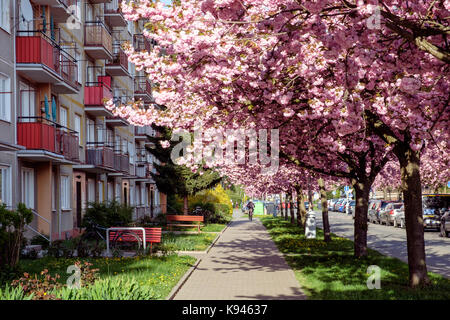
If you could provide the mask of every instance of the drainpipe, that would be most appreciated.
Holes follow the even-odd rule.
[[[16,7],[18,3],[12,0],[13,6],[13,28],[11,33],[13,38],[13,84],[14,106],[14,110],[11,110],[11,115],[13,127],[13,141],[16,146],[17,144],[17,116],[18,112],[17,95],[17,87],[16,52]],[[18,191],[18,185],[19,185],[18,181],[20,181],[19,176],[19,168],[18,164],[17,151],[15,153],[15,164],[16,170],[13,171],[16,175],[15,184],[16,191]],[[17,195],[14,200],[15,200],[14,206],[18,203]],[[20,193],[15,192],[16,195]]]

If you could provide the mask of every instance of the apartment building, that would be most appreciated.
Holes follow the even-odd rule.
[[[141,98],[147,106],[152,102],[151,85],[143,75],[135,72],[134,65],[129,63],[121,47],[125,41],[131,42],[140,48],[151,49],[150,42],[141,35],[143,25],[126,21],[120,12],[118,0],[0,0],[2,7],[0,31],[0,132],[0,159],[1,179],[0,200],[11,207],[22,201],[34,211],[34,218],[30,228],[36,233],[40,233],[51,239],[72,237],[78,234],[84,212],[91,202],[116,201],[135,206],[134,219],[140,218],[144,215],[152,216],[165,211],[165,195],[158,192],[151,178],[152,160],[148,152],[148,136],[156,134],[149,128],[135,128],[123,119],[115,117],[103,105],[104,99],[112,98],[118,103]]]

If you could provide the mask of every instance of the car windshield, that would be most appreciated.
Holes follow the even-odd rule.
[[[355,206],[356,202],[357,201],[351,201],[350,204],[350,206]]]
[[[395,204],[393,205],[393,209],[401,209],[403,206],[403,204],[399,203],[400,204]]]
[[[383,209],[390,203],[388,202],[382,202],[381,205],[381,209]]]

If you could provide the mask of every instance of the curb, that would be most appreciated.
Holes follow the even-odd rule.
[[[173,300],[176,295],[198,266],[201,261],[202,261],[203,257],[199,258],[198,257],[195,263],[183,276],[171,291],[167,297],[166,300]],[[216,237],[210,246],[204,251],[178,251],[175,253],[194,254],[207,254],[216,243],[220,237],[228,228],[231,225],[232,221],[230,221],[227,225]]]
[[[166,300],[173,300],[176,295],[181,288],[188,279],[192,273],[197,267],[201,261],[203,259],[201,258],[197,258],[197,260],[195,263],[183,276],[171,291],[167,297]]]

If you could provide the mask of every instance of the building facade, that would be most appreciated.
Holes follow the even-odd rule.
[[[29,230],[52,239],[73,237],[78,234],[85,211],[91,202],[116,201],[135,207],[134,218],[156,215],[166,210],[165,195],[159,193],[150,175],[153,161],[147,149],[150,145],[148,137],[156,134],[151,128],[141,128],[130,125],[126,120],[116,117],[103,106],[104,99],[113,98],[117,103],[142,99],[147,106],[152,102],[151,85],[146,77],[136,72],[133,64],[129,63],[121,47],[124,42],[129,42],[138,48],[150,50],[150,42],[142,36],[143,23],[127,22],[120,12],[118,0],[0,0],[2,7],[0,31],[0,133],[0,160],[1,178],[0,201],[14,208],[21,201],[33,210],[34,218]]]

